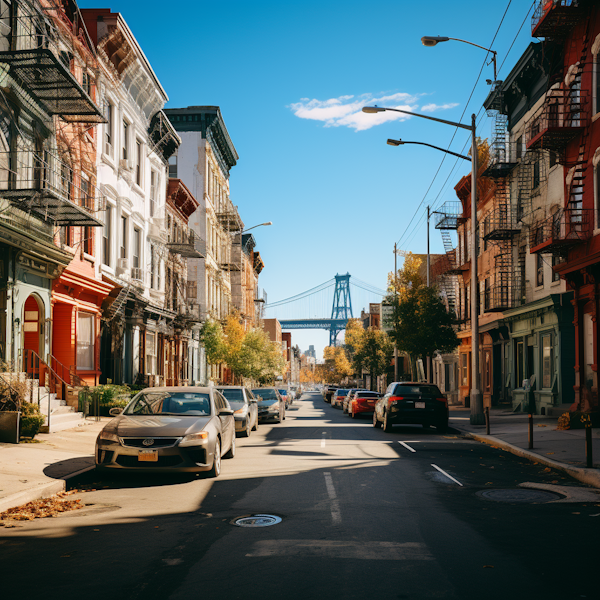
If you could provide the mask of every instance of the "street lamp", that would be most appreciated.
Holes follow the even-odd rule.
[[[494,71],[494,83],[497,78],[497,71],[496,64],[497,52],[488,48],[482,46],[469,41],[456,38],[447,37],[443,36],[423,36],[421,39],[422,44],[427,47],[431,47],[435,46],[439,43],[450,41],[456,41],[468,44],[479,48],[487,51],[492,54],[492,59]]]
[[[470,157],[433,145],[426,143],[414,141],[406,141],[400,140],[388,139],[387,142],[388,145],[396,147],[402,145],[410,144],[421,145],[429,147],[452,155],[465,160],[471,161]]]
[[[476,114],[471,115],[471,125],[467,125],[400,109],[372,106],[374,107],[363,107],[362,112],[370,114],[391,111],[442,123],[470,131],[471,135],[471,240],[470,248],[471,252],[471,303],[472,341],[472,359],[471,364],[472,372],[470,398],[471,415],[470,420],[471,424],[482,425],[485,421],[483,410],[483,403],[480,386],[479,359],[479,339],[478,304],[477,245],[476,241],[477,231],[477,181],[478,155],[476,137]],[[450,151],[435,147],[443,151],[450,153]],[[402,140],[397,140],[399,146]]]
[[[270,221],[268,222],[262,223],[251,227],[240,232],[240,235],[252,229],[262,226],[268,226],[272,225],[272,222]]]

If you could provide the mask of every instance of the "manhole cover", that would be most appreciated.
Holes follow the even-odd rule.
[[[278,516],[266,514],[257,514],[238,518],[232,521],[232,523],[237,526],[244,527],[266,527],[280,523],[283,520]]]
[[[531,489],[491,489],[478,492],[479,495],[486,499],[500,502],[515,503],[533,503],[548,502],[560,499],[562,496],[553,492]]]

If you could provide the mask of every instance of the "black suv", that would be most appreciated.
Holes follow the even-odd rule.
[[[424,383],[404,382],[395,382],[389,385],[384,396],[376,403],[373,418],[373,427],[379,427],[383,424],[384,431],[391,431],[393,424],[420,424],[427,428],[433,425],[441,434],[447,430],[449,414],[447,400],[436,385]]]
[[[330,385],[325,388],[323,396],[325,401],[330,403],[333,395],[338,388],[338,386]]]

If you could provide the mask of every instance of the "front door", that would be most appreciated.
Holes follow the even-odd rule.
[[[22,360],[24,369],[38,378],[40,365],[38,360],[43,359],[44,349],[44,322],[45,316],[43,303],[38,297],[32,294],[27,299],[24,305],[23,310]]]

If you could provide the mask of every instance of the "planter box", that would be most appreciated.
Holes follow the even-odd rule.
[[[0,442],[10,443],[14,443],[18,444],[20,435],[19,429],[20,419],[20,411],[2,411],[0,414]]]

